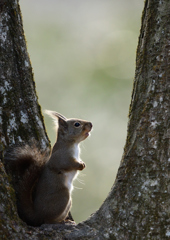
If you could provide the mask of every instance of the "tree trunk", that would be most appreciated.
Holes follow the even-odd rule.
[[[107,198],[98,211],[87,220],[75,226],[71,225],[56,225],[44,226],[37,228],[30,227],[21,222],[16,214],[14,195],[2,163],[0,163],[1,175],[0,207],[1,221],[0,233],[3,239],[70,239],[115,239],[119,240],[146,239],[169,239],[170,235],[170,214],[169,210],[170,206],[170,105],[170,5],[170,0],[146,0],[142,18],[142,25],[137,52],[136,65],[136,70],[131,103],[129,113],[129,120],[127,138],[123,156],[118,172],[116,180]],[[12,0],[8,1],[4,0],[0,5],[1,17],[0,22],[1,46],[1,70],[0,95],[1,106],[0,113],[1,127],[0,132],[1,140],[0,144],[1,156],[3,160],[3,152],[4,148],[13,143],[22,141],[27,142],[31,138],[35,138],[39,141],[42,148],[48,147],[48,140],[44,128],[39,106],[37,102],[30,63],[25,44],[19,7],[17,1]]]

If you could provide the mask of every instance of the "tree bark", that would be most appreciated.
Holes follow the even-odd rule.
[[[44,226],[37,228],[30,227],[20,221],[16,213],[15,197],[1,160],[0,165],[1,175],[0,208],[1,220],[0,233],[3,239],[81,239],[115,239],[119,240],[132,239],[169,239],[170,235],[170,199],[170,78],[170,4],[169,0],[146,0],[142,17],[142,24],[137,51],[135,76],[131,103],[129,113],[129,118],[127,138],[122,159],[115,182],[105,201],[97,212],[92,215],[88,220],[77,225],[56,225]],[[1,159],[3,159],[3,150],[9,145],[20,141],[28,142],[32,137],[39,141],[42,148],[48,147],[48,139],[45,133],[43,122],[36,96],[31,67],[26,48],[18,2],[13,0],[9,1],[4,0],[0,5],[1,17],[0,22],[1,46],[1,70],[0,95],[1,106],[0,113],[1,127],[0,131],[1,141],[0,143]]]

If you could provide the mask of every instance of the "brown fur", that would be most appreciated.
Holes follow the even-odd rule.
[[[16,147],[5,157],[7,161],[12,163],[13,167],[18,173],[21,176],[17,185],[16,183],[16,189],[18,201],[18,211],[21,218],[29,225],[38,226],[44,223],[55,223],[60,222],[66,219],[70,210],[72,201],[71,197],[72,183],[76,175],[78,170],[82,170],[85,168],[85,164],[79,159],[79,143],[87,138],[92,127],[91,123],[84,120],[76,119],[67,119],[63,116],[55,112],[51,112],[47,111],[54,119],[58,121],[58,132],[57,141],[53,147],[51,155],[49,159],[44,155],[39,152],[35,146]]]

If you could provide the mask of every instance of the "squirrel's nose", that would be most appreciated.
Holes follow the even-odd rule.
[[[88,122],[87,125],[90,130],[91,130],[93,126],[91,122]]]
[[[85,130],[91,131],[91,130],[93,126],[91,122],[87,122],[84,126],[84,130],[87,129]]]

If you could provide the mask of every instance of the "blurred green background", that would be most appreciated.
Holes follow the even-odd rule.
[[[43,110],[46,109],[58,111],[70,119],[72,117],[85,119],[91,121],[94,127],[91,136],[81,144],[81,157],[88,167],[79,174],[78,178],[74,183],[72,215],[77,222],[84,220],[99,208],[102,203],[107,196],[114,182],[123,152],[123,148],[125,143],[128,118],[128,113],[135,70],[135,57],[141,21],[141,16],[144,3],[142,0],[88,0],[84,1],[80,0],[67,0],[63,1],[55,0],[20,0],[20,3],[28,49],[34,71],[35,80],[40,104]],[[45,116],[45,122],[48,134],[53,146],[56,136],[53,126],[52,120]]]

